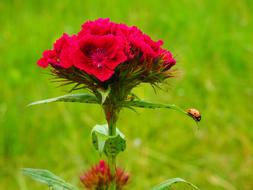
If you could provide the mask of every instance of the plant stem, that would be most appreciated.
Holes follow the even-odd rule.
[[[108,162],[110,169],[110,171],[113,177],[115,175],[116,165],[116,156],[109,156],[108,158],[109,164]],[[115,136],[116,134],[116,121],[113,121],[112,117],[108,123],[109,131],[108,129],[109,135],[110,136]]]
[[[111,105],[104,107],[105,115],[106,115],[106,119],[108,123],[108,130],[109,136],[115,136],[116,134],[116,125],[118,112],[117,108],[112,105]],[[116,190],[116,183],[115,179],[116,169],[116,155],[109,155],[108,158],[108,163],[110,170],[110,172],[112,176],[113,181],[112,182],[110,185],[109,189],[112,190]]]
[[[116,164],[116,158],[115,156],[113,157],[108,157],[108,162],[111,174],[113,176],[113,180],[109,185],[109,189],[112,190],[116,190],[116,183],[115,178]]]

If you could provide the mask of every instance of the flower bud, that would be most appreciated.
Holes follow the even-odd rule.
[[[117,166],[115,176],[112,176],[108,165],[104,160],[101,160],[98,164],[94,166],[89,170],[79,177],[81,181],[88,190],[104,189],[108,189],[109,186],[111,182],[115,181],[116,183],[116,190],[122,190],[124,186],[128,183],[129,179],[129,174],[127,173],[122,169],[118,167]]]

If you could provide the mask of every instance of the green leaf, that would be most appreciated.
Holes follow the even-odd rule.
[[[158,185],[152,188],[151,190],[167,190],[172,189],[171,187],[177,183],[184,183],[188,185],[190,189],[193,189],[198,190],[200,189],[191,183],[183,179],[179,178],[171,178],[173,179],[169,179]]]
[[[188,113],[182,109],[174,104],[161,104],[148,102],[141,100],[135,100],[133,101],[126,101],[122,102],[122,104],[124,107],[128,107],[128,106],[132,107],[147,108],[151,109],[162,108],[167,108],[176,110],[186,114]]]
[[[98,150],[100,154],[102,154],[104,150],[104,146],[106,141],[108,138],[108,129],[107,124],[103,124],[105,125],[95,125],[95,126],[92,130],[92,142],[96,150]]]
[[[28,106],[32,106],[33,105],[49,103],[54,102],[72,102],[89,103],[93,103],[97,104],[99,102],[96,96],[86,93],[83,93],[79,94],[70,94],[57,97],[43,100],[38,101],[30,103]]]
[[[101,155],[103,152],[107,155],[117,155],[120,151],[124,151],[126,147],[126,144],[125,137],[122,132],[119,131],[119,129],[116,129],[116,135],[114,136],[109,136],[108,131],[108,125],[106,124],[102,125],[96,125],[92,130],[92,142],[96,150],[98,150]]]
[[[189,115],[186,111],[179,107],[174,104],[166,104],[154,103],[148,102],[141,100],[135,100],[131,101],[125,101],[120,104],[124,107],[130,108],[131,109],[133,107],[146,108],[151,109],[164,108],[176,110],[187,115],[188,116],[192,118],[193,117]]]
[[[70,184],[66,182],[62,179],[51,172],[47,170],[41,169],[24,168],[23,170],[22,168],[22,172],[26,175],[30,177],[39,182],[47,184],[51,189],[56,190],[77,190],[79,189]]]
[[[120,135],[115,135],[117,136],[110,137],[106,140],[104,148],[104,151],[107,156],[115,156],[120,152],[125,150],[126,146],[126,142],[124,138]]]

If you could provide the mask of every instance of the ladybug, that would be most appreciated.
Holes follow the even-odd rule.
[[[194,119],[195,121],[199,122],[201,119],[201,114],[200,113],[197,109],[191,108],[187,110],[188,115]]]

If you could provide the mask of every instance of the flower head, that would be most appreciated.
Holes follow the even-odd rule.
[[[42,58],[38,60],[38,65],[44,68],[50,66],[53,73],[57,78],[61,78],[66,84],[77,83],[72,90],[76,89],[75,87],[82,88],[88,88],[96,95],[100,89],[106,90],[109,86],[113,92],[119,92],[116,96],[120,99],[125,99],[132,89],[141,83],[149,83],[152,85],[156,85],[173,76],[171,68],[176,62],[173,56],[169,51],[162,48],[163,40],[154,41],[150,37],[135,26],[129,26],[112,22],[108,19],[98,19],[94,21],[88,21],[83,24],[81,30],[75,35],[70,36],[64,33],[55,43],[52,49],[44,51]],[[113,90],[113,88],[120,89],[121,90]]]
[[[48,65],[61,67],[64,68],[68,68],[72,66],[73,66],[72,57],[72,56],[71,52],[75,49],[76,45],[75,36],[70,36],[66,34],[63,34],[54,44],[54,48],[51,50],[46,50],[43,52],[43,56],[42,58],[38,60],[37,64],[42,67],[47,67]]]
[[[118,190],[122,190],[129,180],[129,174],[120,168],[118,168],[116,169],[116,173],[114,177],[110,174],[110,170],[108,164],[103,160],[101,160],[98,164],[94,166],[88,171],[83,174],[80,178],[81,181],[88,190],[101,189],[108,189],[109,185],[113,180],[115,176],[116,180],[115,178],[116,183],[116,189]]]
[[[119,37],[110,34],[108,35],[99,36],[91,35],[86,35],[78,41],[79,48],[75,50],[73,54],[73,58],[74,66],[97,78],[101,81],[105,81],[109,79],[113,74],[114,70],[117,66],[125,61],[127,57],[124,52],[124,44],[123,40]]]

